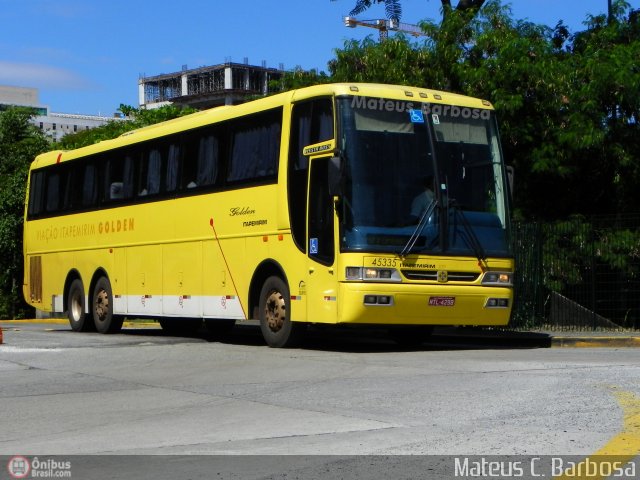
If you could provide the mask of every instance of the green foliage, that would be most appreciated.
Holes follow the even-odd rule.
[[[322,71],[318,73],[316,70],[305,71],[301,67],[297,66],[293,71],[286,72],[281,79],[270,81],[269,87],[269,91],[272,92],[286,91],[314,85],[322,84],[331,82],[332,80],[326,73]]]
[[[593,248],[592,227],[583,217],[577,216],[570,219],[547,224],[544,225],[542,235],[545,240],[543,247],[544,285],[554,291],[562,292],[566,286],[584,283],[583,274],[586,262],[593,258],[592,246]]]
[[[30,314],[30,310],[22,298],[23,267],[22,248],[22,235],[24,204],[29,165],[38,154],[51,149],[71,149],[92,144],[98,141],[113,138],[125,132],[194,112],[192,109],[181,109],[170,105],[154,110],[139,110],[123,105],[120,110],[132,119],[125,121],[112,121],[101,127],[66,136],[58,143],[51,145],[41,131],[29,123],[31,112],[25,109],[15,108],[0,112],[0,318],[9,318],[22,317]]]
[[[425,83],[424,75],[429,75],[429,57],[428,52],[417,50],[407,37],[399,35],[377,44],[370,36],[360,42],[353,40],[347,42],[344,49],[336,51],[336,59],[328,64],[333,80],[339,82],[365,82],[416,85],[421,85]]]
[[[578,215],[568,220],[545,224],[542,229],[543,233],[539,240],[543,241],[543,283],[547,290],[558,292],[570,298],[574,298],[585,306],[599,310],[602,314],[622,327],[632,327],[638,316],[637,304],[628,296],[638,283],[640,272],[640,232],[637,225],[637,219],[630,218],[620,224],[612,217],[606,217],[607,221],[603,222],[604,218],[598,217],[588,220]],[[627,221],[631,219],[635,226],[630,226]]]
[[[21,290],[23,274],[22,245],[22,230],[25,192],[29,166],[34,157],[48,148],[48,141],[39,130],[29,123],[31,112],[25,109],[12,108],[0,113],[0,318],[12,318],[26,315],[29,310],[22,298]]]
[[[173,105],[168,105],[155,109],[137,109],[127,105],[121,104],[119,110],[125,115],[125,119],[115,119],[102,126],[65,136],[57,143],[52,147],[56,149],[66,150],[78,148],[96,143],[103,140],[113,139],[126,132],[196,112],[196,110],[189,108],[183,108]]]
[[[515,203],[518,217],[553,220],[573,214],[597,214],[640,210],[640,122],[640,71],[637,60],[640,56],[640,14],[632,11],[626,1],[614,1],[614,19],[609,23],[604,16],[588,17],[585,31],[573,34],[561,22],[553,28],[513,19],[510,9],[497,0],[490,0],[480,9],[448,9],[441,23],[423,22],[420,26],[428,36],[426,40],[412,40],[398,35],[378,44],[369,37],[362,41],[348,41],[328,66],[333,80],[405,84],[452,91],[490,100],[497,108],[506,159],[516,170]]]
[[[350,15],[358,15],[366,10],[371,7],[373,3],[380,3],[384,2],[385,6],[385,10],[387,18],[399,21],[402,14],[402,9],[401,4],[399,0],[356,0],[356,3],[353,9],[351,10]]]

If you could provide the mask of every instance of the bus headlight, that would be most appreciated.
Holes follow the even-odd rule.
[[[490,286],[512,286],[512,278],[513,274],[510,272],[486,272],[482,279],[482,284]]]
[[[400,274],[396,269],[390,268],[364,267],[346,267],[346,280],[351,281],[366,281],[389,282],[400,282],[401,278]]]

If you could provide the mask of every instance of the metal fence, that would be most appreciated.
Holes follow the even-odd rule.
[[[640,214],[611,216],[581,217],[550,223],[515,223],[513,231],[513,245],[516,261],[515,301],[510,326],[515,329],[590,330],[640,330]]]

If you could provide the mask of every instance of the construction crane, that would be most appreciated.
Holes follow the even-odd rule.
[[[345,27],[354,28],[357,26],[362,26],[377,29],[379,32],[379,38],[381,42],[387,39],[389,31],[397,31],[409,34],[416,37],[421,36],[428,36],[416,25],[403,23],[393,19],[360,20],[350,16],[345,16],[344,21]]]

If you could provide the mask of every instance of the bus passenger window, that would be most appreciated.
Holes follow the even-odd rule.
[[[36,216],[42,213],[43,209],[43,186],[45,175],[43,171],[34,171],[31,175],[31,182],[29,190],[29,203],[28,214],[31,216]]]
[[[48,176],[47,180],[46,199],[46,203],[45,208],[47,212],[55,212],[59,209],[60,191],[60,174],[51,172]]]
[[[187,184],[187,188],[194,188],[198,186],[204,186],[216,184],[219,158],[219,142],[215,135],[207,135],[200,138],[199,143],[197,161],[197,170],[194,177],[190,178]]]
[[[133,156],[128,155],[124,158],[123,173],[123,198],[128,199],[132,198],[134,195],[134,173],[135,169],[134,160]]]
[[[139,197],[160,193],[161,179],[162,155],[158,149],[151,149],[147,154],[142,157],[142,161],[140,162],[139,179],[138,195]]]
[[[147,180],[146,185],[148,194],[156,194],[160,192],[160,185],[161,171],[162,157],[160,151],[156,149],[150,151],[149,156],[148,163]]]
[[[276,110],[260,113],[242,122],[236,122],[232,129],[231,152],[229,169],[227,175],[227,181],[232,182],[251,181],[276,178],[280,148],[281,122],[282,112],[280,108]]]
[[[76,207],[74,200],[75,200],[74,195],[77,183],[75,180],[76,176],[76,171],[72,168],[67,168],[62,172],[62,176],[60,190],[62,204],[61,205],[61,210],[66,211],[72,210]]]
[[[86,164],[84,171],[84,178],[82,186],[82,207],[91,207],[96,205],[97,196],[96,173],[96,167],[92,164]]]
[[[171,192],[176,190],[178,186],[180,164],[181,160],[181,150],[180,146],[176,144],[171,144],[169,148],[167,160],[165,191]]]

